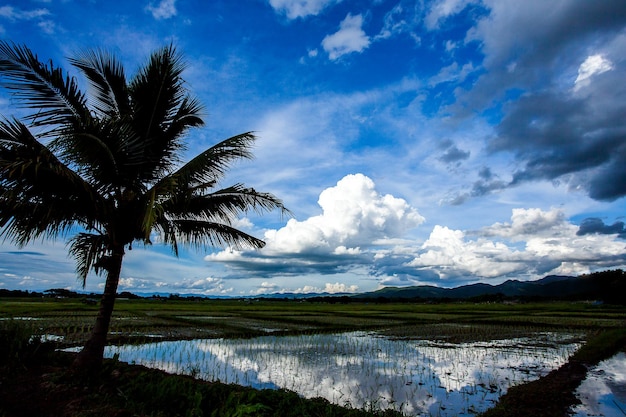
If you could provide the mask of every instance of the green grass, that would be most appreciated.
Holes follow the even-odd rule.
[[[498,335],[509,337],[540,331],[566,331],[589,332],[623,327],[626,322],[626,308],[613,306],[595,306],[590,304],[559,302],[550,303],[500,304],[451,303],[443,304],[412,304],[408,303],[388,304],[361,303],[341,304],[283,301],[206,300],[202,301],[170,300],[166,302],[148,299],[136,300],[117,300],[111,326],[110,340],[124,342],[133,339],[141,340],[142,336],[157,335],[167,339],[180,339],[204,337],[251,337],[266,334],[287,334],[365,330],[376,330],[393,337],[412,338],[434,338],[450,340],[490,340]],[[88,335],[97,311],[97,306],[86,304],[76,299],[20,299],[0,298],[0,318],[33,318],[27,322],[34,333],[61,335],[69,346],[83,343]]]

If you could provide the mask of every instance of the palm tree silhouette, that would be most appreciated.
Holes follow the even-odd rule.
[[[78,275],[84,286],[89,270],[106,274],[106,281],[96,321],[89,339],[72,365],[77,369],[96,370],[101,364],[125,251],[135,242],[151,245],[151,236],[156,233],[178,256],[179,244],[196,248],[227,245],[236,248],[262,248],[265,242],[233,227],[232,220],[250,210],[261,213],[277,209],[288,213],[282,202],[272,194],[259,192],[242,184],[217,188],[228,167],[236,160],[252,158],[251,148],[256,138],[250,131],[219,142],[183,165],[180,155],[185,148],[183,139],[190,129],[202,126],[202,106],[186,89],[181,75],[185,67],[181,56],[172,45],[153,52],[147,64],[128,82],[122,64],[112,55],[98,49],[75,55],[69,62],[87,78],[89,95],[81,92],[76,79],[51,63],[42,63],[28,47],[0,41],[0,79],[24,117],[0,120],[0,235],[22,246],[37,238],[47,238],[70,234],[69,251],[76,261]]]

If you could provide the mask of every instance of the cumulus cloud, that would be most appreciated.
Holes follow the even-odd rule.
[[[155,6],[152,2],[145,9],[152,14],[155,19],[160,20],[169,19],[177,14],[176,4],[176,0],[160,0],[162,1]]]
[[[553,209],[549,211],[545,211],[536,208],[524,209],[519,208],[512,210],[511,223],[496,223],[481,230],[481,235],[491,237],[503,237],[515,240],[523,240],[529,237],[546,237],[553,238],[563,233],[563,228],[566,224],[565,215],[561,210]],[[569,225],[566,235],[571,231],[573,226]]]
[[[211,295],[226,295],[233,292],[233,286],[227,286],[225,280],[221,278],[211,277],[200,279],[185,279],[185,280],[168,283],[163,283],[160,287],[161,290],[172,292],[178,292]]]
[[[344,283],[334,282],[336,283],[325,283],[324,287],[320,287],[313,285],[306,285],[295,289],[285,288],[280,289],[279,285],[267,282],[263,282],[260,287],[255,290],[251,291],[251,294],[258,295],[273,293],[284,294],[302,294],[321,293],[332,294],[353,293],[357,293],[359,289],[358,285],[348,285]]]
[[[303,18],[312,15],[316,15],[326,8],[340,1],[341,0],[270,0],[270,5],[278,12],[286,15],[290,19]]]
[[[376,191],[374,181],[362,174],[351,174],[338,181],[336,186],[328,188],[320,194],[318,203],[322,210],[322,214],[300,221],[291,218],[283,228],[276,230],[272,229],[265,232],[266,246],[259,252],[242,252],[227,250],[205,257],[210,261],[224,262],[231,266],[247,269],[259,274],[267,272],[289,274],[300,274],[308,272],[327,273],[336,273],[354,265],[369,263],[373,256],[372,247],[384,245],[386,241],[403,236],[408,231],[423,223],[424,218],[404,200],[390,195],[381,195]]]
[[[151,280],[141,279],[130,277],[120,277],[118,286],[120,290],[129,291],[139,291],[148,289],[153,288],[153,284],[154,284]],[[104,283],[101,283],[97,286],[101,289],[104,289]]]
[[[354,285],[348,285],[341,283],[336,282],[335,284],[330,283],[326,283],[323,292],[332,294],[341,293],[354,293],[358,291],[358,286]]]
[[[362,29],[363,21],[362,15],[354,15],[348,14],[344,20],[340,24],[339,30],[333,34],[327,36],[323,39],[322,44],[323,49],[329,54],[329,59],[335,60],[344,55],[355,52],[361,52],[369,47],[370,43],[370,39]]]
[[[604,267],[622,267],[626,262],[624,242],[595,223],[581,228],[571,223],[561,209],[513,208],[509,222],[499,222],[474,230],[457,230],[441,225],[435,225],[427,238],[421,243],[407,236],[407,231],[423,223],[425,219],[403,199],[378,193],[372,180],[361,174],[348,175],[321,193],[318,202],[322,213],[300,221],[291,218],[283,228],[265,231],[266,248],[256,252],[222,251],[206,256],[207,261],[218,262],[233,270],[232,278],[259,277],[299,277],[332,275],[337,276],[348,274],[354,279],[376,280],[381,285],[408,285],[429,284],[452,286],[479,280],[501,282],[507,279],[535,279],[550,274],[581,274]],[[317,284],[308,284],[295,290],[285,290],[286,286],[266,283],[258,289],[259,293],[283,291],[331,292],[328,286],[324,289]],[[494,180],[489,168],[483,168],[480,175],[487,181]],[[337,292],[353,290],[338,283]],[[619,223],[609,229],[618,232]]]
[[[464,232],[437,225],[420,249],[420,254],[407,265],[420,269],[429,269],[435,271],[439,278],[443,280],[450,279],[462,279],[491,278],[504,276],[524,270],[526,266],[514,260],[516,251],[512,250],[504,244],[486,239],[467,240]]]
[[[254,295],[273,293],[277,292],[279,290],[279,286],[277,284],[264,281],[266,282],[262,282],[260,286],[254,290],[250,290],[250,293]]]
[[[374,182],[369,178],[361,174],[354,174],[345,177],[337,182],[336,186],[328,188],[320,194],[318,201],[323,213],[300,222],[294,219],[289,220],[286,226],[279,230],[266,232],[265,237],[268,246],[263,250],[269,253],[300,253],[321,251],[325,253],[349,253],[348,248],[352,249],[371,246],[374,241],[386,238],[402,236],[408,229],[416,227],[424,221],[423,217],[404,200],[390,195],[381,195],[376,191]]]
[[[556,208],[546,211],[538,209],[514,209],[510,222],[491,225],[477,231],[466,232],[441,226],[435,226],[429,237],[421,246],[418,255],[407,264],[421,271],[428,271],[440,280],[453,282],[458,285],[459,281],[491,278],[538,278],[546,274],[570,273],[579,274],[604,266],[625,265],[624,243],[611,236],[590,235],[582,236],[578,231],[578,227],[566,220],[564,213]]]
[[[185,279],[177,281],[166,281],[149,278],[145,278],[126,276],[120,278],[119,285],[120,290],[132,292],[153,292],[155,291],[171,293],[185,293],[207,295],[226,295],[232,293],[234,290],[232,286],[226,286],[225,280],[221,278],[210,277],[199,279]],[[101,290],[105,287],[103,281],[96,286]]]

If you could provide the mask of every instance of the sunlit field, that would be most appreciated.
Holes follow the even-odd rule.
[[[491,407],[510,387],[538,379],[565,363],[591,336],[601,331],[623,327],[626,322],[626,310],[622,307],[581,303],[458,303],[436,304],[315,303],[304,301],[210,300],[122,300],[116,306],[106,356],[203,379],[254,387],[292,390],[307,398],[321,397],[339,405],[368,410],[395,410],[410,416],[451,416],[480,413]],[[98,306],[72,299],[1,299],[0,306],[1,323],[19,321],[47,340],[54,340],[60,348],[78,349],[88,333]]]

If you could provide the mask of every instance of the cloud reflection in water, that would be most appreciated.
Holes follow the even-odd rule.
[[[188,373],[207,380],[251,386],[257,388],[283,388],[297,392],[307,398],[322,397],[334,403],[357,408],[394,409],[412,416],[432,415],[453,416],[463,413],[481,412],[490,407],[510,386],[536,379],[563,364],[580,345],[568,342],[568,336],[553,334],[543,334],[536,337],[456,344],[416,340],[394,340],[363,332],[341,334],[289,336],[285,337],[267,336],[250,339],[209,339],[152,343],[138,346],[109,347],[105,353],[108,358],[119,352],[119,360],[137,363],[175,373]]]

